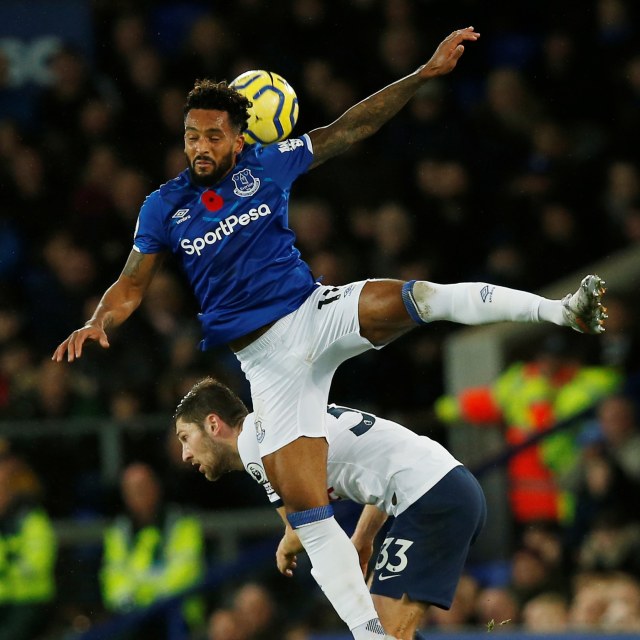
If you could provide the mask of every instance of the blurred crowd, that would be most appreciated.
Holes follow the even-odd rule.
[[[90,348],[72,367],[51,362],[53,348],[92,313],[99,295],[116,278],[130,250],[138,210],[146,194],[184,169],[182,103],[195,78],[231,79],[251,68],[265,68],[282,74],[296,89],[301,112],[294,136],[331,122],[353,103],[420,66],[449,31],[472,23],[481,34],[449,77],[426,84],[404,110],[373,137],[299,180],[293,192],[289,218],[304,257],[325,284],[339,284],[371,276],[448,282],[480,280],[534,291],[620,250],[640,246],[640,8],[631,0],[520,1],[368,0],[333,2],[318,0],[238,0],[232,3],[92,0],[93,47],[90,54],[69,40],[51,53],[47,83],[26,95],[13,89],[6,52],[0,48],[0,421],[108,417],[131,425],[146,414],[171,415],[177,401],[199,377],[212,374],[239,391],[248,404],[248,388],[232,353],[224,348],[205,353],[198,350],[197,310],[181,275],[169,259],[139,309],[112,337],[109,351]],[[580,567],[580,574],[553,595],[541,589],[525,600],[515,574],[551,580],[563,571],[539,547],[514,557],[514,588],[489,596],[471,576],[461,589],[470,593],[456,625],[490,618],[534,625],[540,620],[580,626],[592,618],[623,619],[622,603],[640,610],[640,566],[627,567],[621,558],[638,553],[638,527],[593,505],[627,495],[612,486],[628,449],[622,444],[612,473],[604,428],[583,438],[571,491],[598,494],[578,514],[592,524],[572,531],[570,567]],[[336,402],[369,408],[446,442],[446,428],[429,409],[443,393],[442,345],[457,327],[437,323],[375,354],[366,354],[340,368],[331,395]],[[25,458],[42,480],[42,501],[51,516],[114,515],[116,487],[100,487],[96,443],[89,438],[58,442],[3,438],[3,452]],[[130,429],[123,454],[127,463],[142,459],[160,473],[169,498],[196,507],[228,507],[264,504],[252,484],[230,483],[217,492],[182,469],[171,439]],[[626,381],[620,388],[637,406],[640,368],[637,300],[611,283],[609,328],[602,341],[585,340],[584,364],[616,368]],[[212,617],[212,629],[234,616],[231,604]],[[626,594],[611,611],[606,601],[617,590]],[[566,562],[567,530],[558,534]],[[231,638],[228,632],[212,631],[211,638]],[[618,572],[630,570],[633,578],[618,579]],[[630,432],[638,442],[637,417]]]

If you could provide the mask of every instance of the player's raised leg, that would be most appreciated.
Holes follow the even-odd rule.
[[[347,624],[356,640],[381,640],[386,637],[360,570],[357,552],[346,534],[333,517],[333,510],[328,501],[327,488],[327,457],[328,445],[324,438],[301,437],[263,458],[266,473],[273,487],[283,500],[290,525],[294,528],[311,561],[313,576],[343,621]]]
[[[562,300],[551,300],[532,293],[481,282],[448,284],[440,284],[424,281],[374,280],[367,282],[361,293],[359,303],[360,333],[375,345],[386,344],[416,326],[439,320],[446,320],[467,325],[477,325],[503,321],[526,322],[548,322],[561,326],[567,326],[581,332],[595,334],[603,332],[606,310],[602,303],[602,297],[605,291],[603,280],[596,275],[585,276],[575,294],[569,294]]]

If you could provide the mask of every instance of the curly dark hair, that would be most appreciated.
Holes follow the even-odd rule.
[[[191,109],[207,109],[225,111],[229,114],[229,119],[232,126],[238,129],[241,134],[247,129],[249,115],[248,110],[252,103],[232,87],[228,85],[226,81],[216,82],[209,79],[200,79],[195,81],[193,89],[188,93],[183,112],[185,119]]]

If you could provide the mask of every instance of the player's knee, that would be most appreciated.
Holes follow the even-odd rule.
[[[360,295],[359,308],[360,334],[376,346],[382,346],[394,340],[415,326],[415,322],[407,309],[402,297],[403,282],[399,280],[376,280],[367,282]]]
[[[321,497],[304,495],[289,495],[283,498],[283,500],[287,513],[299,512],[325,506],[330,504],[325,491],[325,495]]]
[[[326,482],[311,477],[303,482],[285,482],[281,484],[279,489],[276,490],[283,502],[287,513],[303,511],[328,505],[329,501]]]

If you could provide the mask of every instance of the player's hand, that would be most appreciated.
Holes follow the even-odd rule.
[[[372,556],[374,546],[372,541],[360,541],[353,537],[352,538],[352,542],[354,545],[358,554],[360,566],[362,572],[365,580],[367,577],[369,562]]]
[[[454,69],[458,61],[464,52],[464,41],[476,41],[481,35],[475,31],[473,26],[468,28],[457,30],[452,33],[440,43],[430,60],[418,71],[421,78],[427,79],[448,74]]]
[[[297,556],[293,554],[288,554],[281,551],[279,547],[276,553],[276,557],[277,567],[280,573],[288,577],[293,577],[293,571],[297,566]]]
[[[295,533],[287,531],[279,543],[276,553],[276,560],[278,571],[288,577],[293,577],[293,571],[297,566],[297,553],[301,552],[303,548],[297,536]]]
[[[83,327],[75,331],[57,347],[52,357],[53,361],[60,362],[63,360],[66,352],[68,362],[72,362],[77,358],[81,357],[84,343],[87,341],[94,341],[99,343],[102,348],[109,348],[109,342],[106,334],[102,327],[87,324]]]

